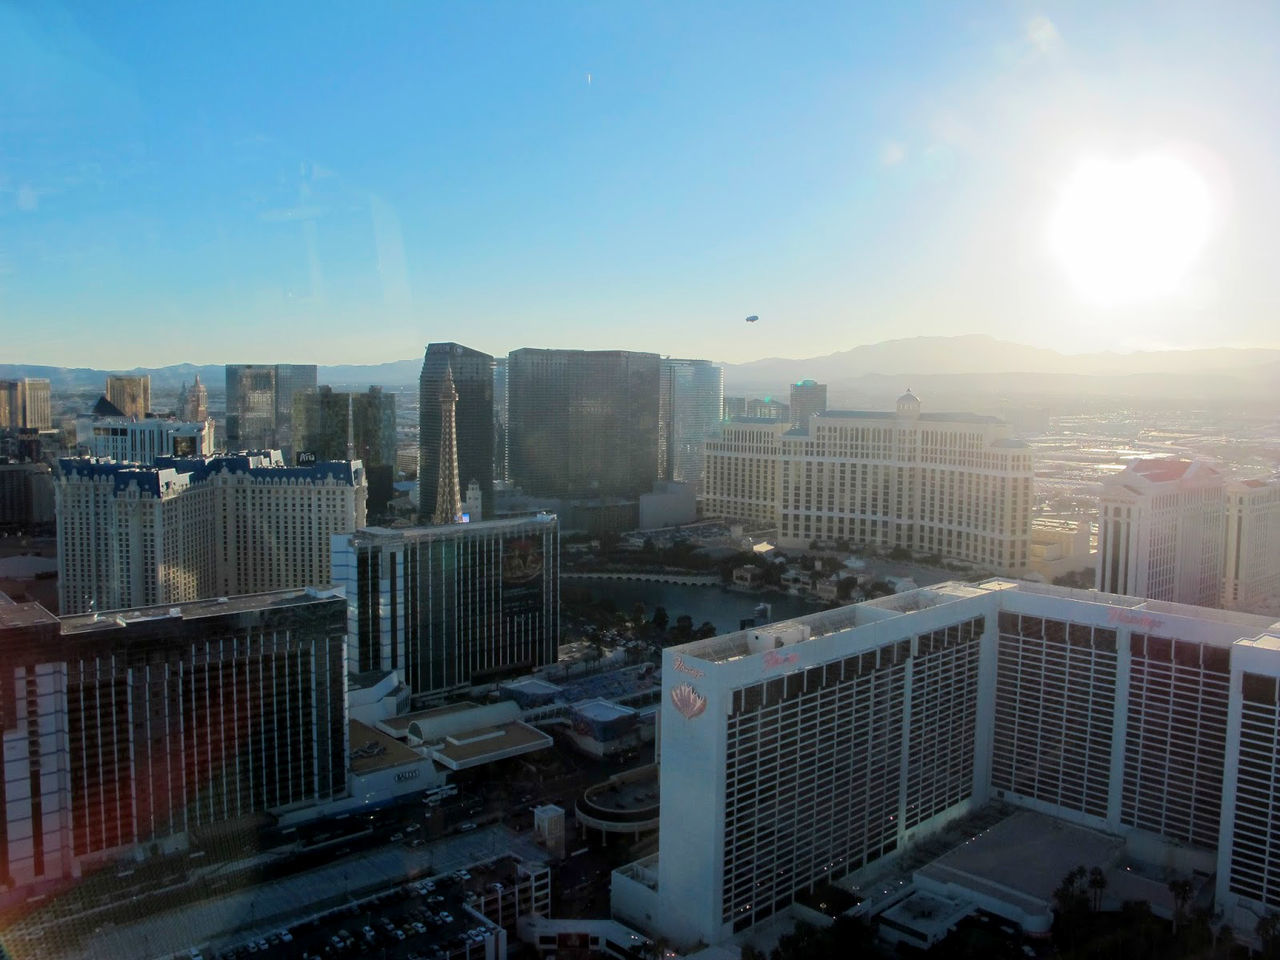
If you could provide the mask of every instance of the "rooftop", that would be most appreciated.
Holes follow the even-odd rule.
[[[918,871],[917,875],[943,882],[983,890],[1002,900],[1009,900],[1028,913],[1049,908],[1053,902],[1053,892],[1066,874],[1080,864],[1108,866],[1120,857],[1125,845],[1120,838],[1029,811],[1020,811],[956,847]]]
[[[249,612],[285,609],[344,597],[343,590],[331,587],[295,589],[207,599],[151,607],[70,615],[61,618],[62,634],[81,633],[170,618],[186,620]]]
[[[550,747],[553,743],[550,736],[520,721],[512,722],[446,737],[443,742],[431,748],[431,754],[449,769],[459,770]]]
[[[349,723],[349,735],[351,770],[352,774],[361,775],[379,770],[424,761],[423,757],[397,740],[371,727],[352,719]]]
[[[470,701],[457,701],[454,702],[388,718],[378,721],[385,727],[398,731],[407,732],[409,725],[415,721],[448,715],[470,710],[477,709],[479,705]]]

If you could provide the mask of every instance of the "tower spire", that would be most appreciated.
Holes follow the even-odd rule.
[[[432,519],[433,524],[440,525],[460,522],[462,511],[457,459],[457,443],[455,419],[455,409],[458,396],[455,388],[450,365],[446,367],[440,394],[441,423],[439,464],[436,505]]]

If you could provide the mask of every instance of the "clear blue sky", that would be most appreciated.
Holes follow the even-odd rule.
[[[4,361],[116,367],[182,362],[373,362],[417,356],[427,340],[454,339],[497,353],[522,346],[622,347],[725,360],[817,355],[891,337],[980,332],[1076,352],[1117,346],[1280,345],[1280,270],[1276,269],[1280,117],[1277,3],[1030,4],[672,3],[118,3],[0,2],[0,356]],[[1140,304],[1100,305],[1081,297],[1047,248],[1045,227],[1062,184],[1083,156],[1130,157],[1156,150],[1188,158],[1213,195],[1213,230],[1176,294]]]

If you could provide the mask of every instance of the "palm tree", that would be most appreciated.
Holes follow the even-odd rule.
[[[1175,908],[1173,920],[1173,928],[1176,935],[1180,919],[1187,903],[1190,899],[1193,891],[1192,883],[1188,879],[1176,877],[1168,882],[1167,888],[1175,900]]]
[[[1090,870],[1088,878],[1088,886],[1091,892],[1092,908],[1095,912],[1100,911],[1102,894],[1107,885],[1106,875],[1100,867],[1095,866]]]
[[[1267,957],[1275,957],[1280,951],[1280,916],[1273,912],[1269,912],[1268,914],[1260,918],[1255,927],[1255,932],[1261,942],[1262,948],[1262,956]]]

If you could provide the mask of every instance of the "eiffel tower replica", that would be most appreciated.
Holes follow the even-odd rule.
[[[442,383],[440,397],[441,421],[439,466],[436,503],[431,523],[435,525],[459,523],[462,519],[462,507],[458,472],[455,409],[458,396],[451,373],[451,367],[447,366]]]

